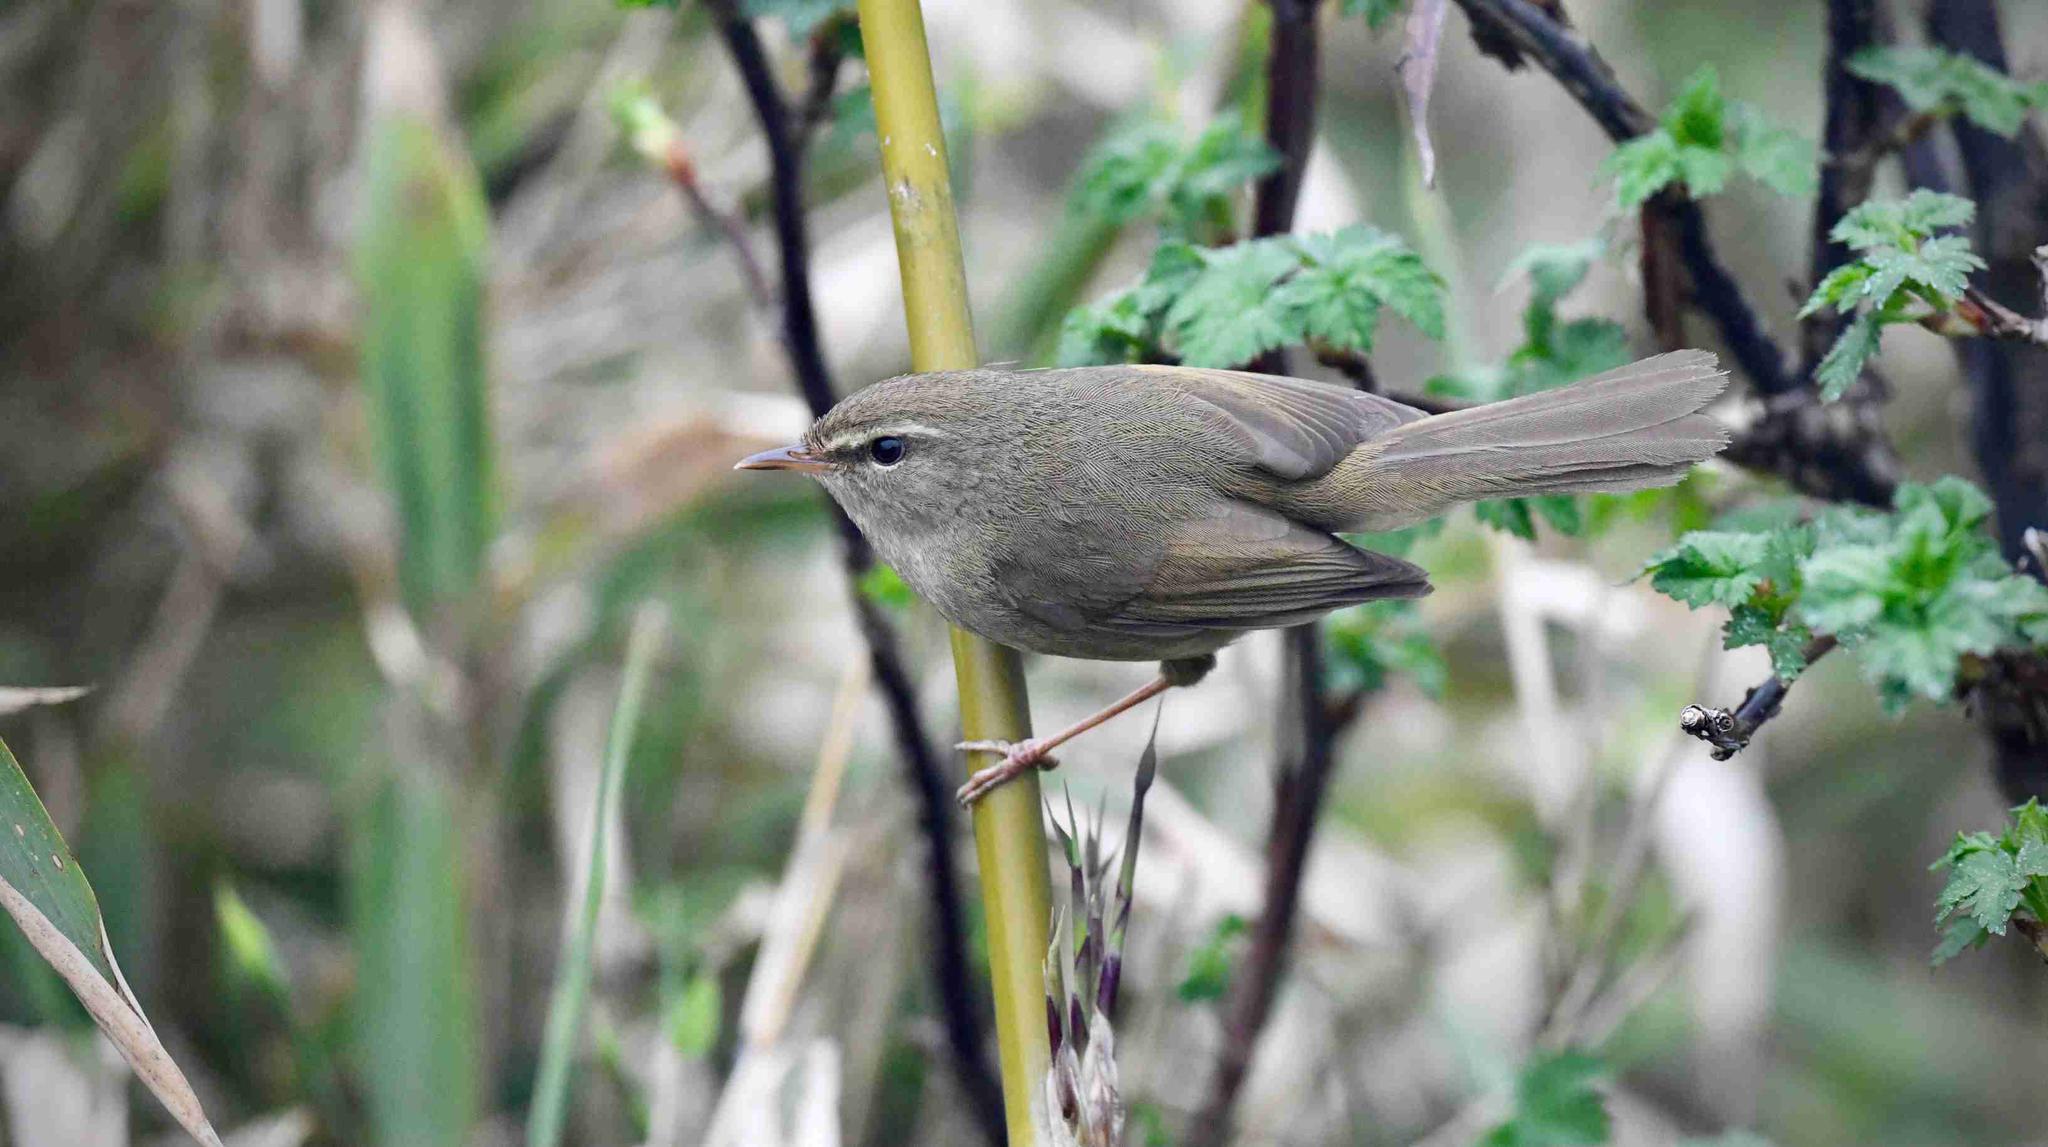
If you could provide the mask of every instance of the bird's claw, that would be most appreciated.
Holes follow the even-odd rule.
[[[962,751],[1001,753],[1004,759],[995,765],[976,771],[956,793],[956,798],[963,808],[970,808],[990,792],[1031,769],[1052,769],[1058,764],[1044,743],[1035,738],[1019,742],[996,740],[979,740],[962,742],[954,747]]]

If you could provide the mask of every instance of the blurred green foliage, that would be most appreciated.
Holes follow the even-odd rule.
[[[1800,198],[1813,195],[1818,179],[1817,155],[1810,141],[1773,124],[1754,106],[1725,98],[1716,69],[1708,64],[1694,72],[1664,112],[1656,129],[1619,145],[1602,166],[1603,173],[1614,181],[1617,209],[1631,211],[1668,186],[1682,185],[1693,198],[1721,192],[1734,172],[1741,171],[1783,195]]]
[[[2048,105],[2048,81],[2022,82],[1979,61],[1937,47],[1890,45],[1863,49],[1848,61],[1849,71],[1865,79],[1892,87],[1912,110],[1944,117],[1961,115],[1980,128],[2010,138],[2018,132],[2029,112]]]

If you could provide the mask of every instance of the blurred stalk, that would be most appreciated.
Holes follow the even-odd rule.
[[[860,0],[859,9],[875,105],[886,192],[894,223],[913,370],[930,371],[973,368],[977,359],[943,136],[920,6],[916,0]],[[1046,950],[1050,900],[1038,778],[1028,774],[979,801],[972,814],[981,873],[1005,1108],[1011,1147],[1043,1142],[1044,1112],[1036,1110],[1049,1061],[1041,961]],[[955,628],[951,637],[966,738],[1021,741],[1030,735],[1028,703],[1020,657],[1013,651]],[[994,762],[971,757],[970,767]]]
[[[355,263],[362,309],[361,370],[378,460],[396,512],[398,589],[406,620],[378,620],[380,587],[369,587],[372,627],[409,628],[419,637],[408,655],[383,659],[392,688],[387,715],[394,751],[366,784],[351,818],[350,908],[358,959],[354,1034],[373,1141],[395,1147],[460,1147],[476,1125],[482,1081],[492,1078],[511,998],[495,771],[488,730],[490,688],[482,649],[489,597],[485,556],[494,528],[494,480],[483,347],[489,223],[480,181],[449,127],[433,43],[407,8],[388,3],[373,11],[364,58],[364,212]]]
[[[567,935],[547,1018],[535,1093],[527,1129],[528,1147],[552,1147],[560,1141],[571,1069],[580,1041],[582,1022],[592,977],[592,952],[606,881],[607,826],[614,820],[620,784],[629,757],[652,659],[665,630],[664,612],[658,604],[650,602],[637,609],[631,628],[619,697],[611,719],[597,797],[594,802],[587,868],[577,927]]]

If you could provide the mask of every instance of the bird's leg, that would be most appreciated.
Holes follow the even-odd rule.
[[[970,807],[989,792],[1032,768],[1053,768],[1058,764],[1050,755],[1051,750],[1081,734],[1098,726],[1172,687],[1173,683],[1163,674],[1142,687],[1095,714],[1048,736],[1030,738],[1020,742],[985,740],[963,742],[955,747],[967,751],[1001,752],[1005,755],[1001,763],[976,771],[958,791],[957,798],[964,807]]]
[[[1053,768],[1058,763],[1049,756],[1052,749],[1172,688],[1196,683],[1212,669],[1216,661],[1213,653],[1162,662],[1159,677],[1099,712],[1050,736],[1017,742],[997,741],[968,741],[955,747],[966,751],[1003,752],[1004,761],[974,773],[958,791],[957,798],[963,807],[970,807],[989,792],[1031,768]]]

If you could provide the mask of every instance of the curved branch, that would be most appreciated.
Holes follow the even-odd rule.
[[[1766,467],[1810,493],[1825,497],[1848,496],[1884,504],[1898,481],[1898,466],[1888,443],[1871,420],[1850,422],[1851,438],[1816,440],[1807,431],[1843,428],[1835,419],[1811,420],[1790,432],[1770,425],[1792,405],[1807,407],[1819,404],[1809,375],[1792,370],[1782,349],[1767,335],[1763,322],[1713,248],[1698,203],[1679,195],[1651,200],[1663,204],[1692,287],[1692,303],[1713,321],[1732,357],[1748,377],[1755,392],[1767,400],[1763,430],[1782,440],[1794,440],[1814,457],[1827,459],[1823,472],[1777,450],[1742,450],[1740,442],[1728,455],[1740,463]],[[1622,86],[1601,56],[1577,33],[1530,0],[1457,0],[1478,35],[1507,44],[1551,74],[1617,143],[1653,130],[1656,118]],[[1786,397],[1795,403],[1770,403]]]

